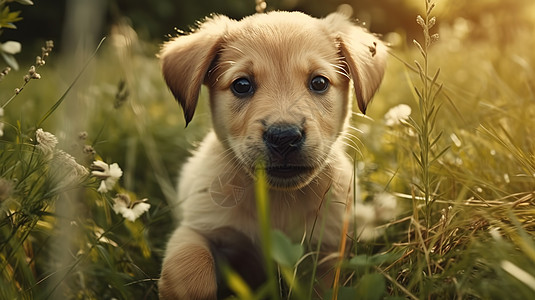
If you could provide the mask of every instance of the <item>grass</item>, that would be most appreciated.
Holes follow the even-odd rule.
[[[439,40],[429,45],[417,36],[422,50],[410,43],[401,42],[393,46],[386,77],[369,110],[369,118],[354,115],[353,123],[359,146],[356,156],[361,198],[366,202],[385,192],[396,196],[399,208],[395,219],[380,225],[384,232],[380,238],[354,245],[348,258],[342,261],[333,299],[531,299],[535,293],[535,145],[534,42],[532,38],[533,18],[518,20],[523,24],[505,36],[499,18],[482,22],[467,18],[441,23],[443,4],[439,2],[437,9],[421,15],[427,28],[435,10],[439,18],[429,34],[440,33]],[[210,126],[206,101],[200,101],[201,107],[191,125],[185,130],[179,109],[164,85],[154,53],[158,48],[153,44],[138,40],[129,27],[122,24],[106,39],[94,58],[84,57],[89,66],[82,73],[82,65],[72,68],[53,50],[44,66],[37,69],[42,79],[30,81],[4,109],[4,134],[0,139],[0,299],[156,299],[160,264],[167,237],[175,225],[171,216],[178,168]],[[260,291],[282,298],[308,299],[314,296],[312,275],[320,263],[316,250],[266,228],[263,234],[270,242],[264,250],[274,261],[281,276],[284,288],[280,294],[277,286]],[[61,150],[72,155],[89,173],[76,178],[37,147],[36,131],[39,127],[54,134],[59,140],[55,154]],[[124,174],[108,193],[96,192],[101,180],[89,174],[93,160],[119,164]],[[128,195],[131,200],[147,198],[151,209],[132,222],[115,213],[116,194]],[[22,71],[12,71],[0,81],[0,105],[4,105],[22,84],[27,68],[21,63]],[[410,120],[388,126],[385,113],[400,103],[412,107]],[[243,299],[255,295],[239,279],[230,276]]]

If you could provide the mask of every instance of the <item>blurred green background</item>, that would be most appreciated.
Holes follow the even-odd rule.
[[[17,23],[18,31],[5,30],[1,40],[12,39],[30,43],[40,39],[54,39],[60,47],[68,43],[67,39],[72,38],[72,31],[82,34],[88,34],[94,43],[109,33],[110,26],[126,18],[142,39],[153,41],[161,41],[169,34],[174,34],[173,28],[187,30],[199,20],[212,13],[223,14],[238,19],[255,12],[255,4],[253,0],[157,0],[153,1],[139,0],[35,0],[33,6],[25,6],[13,4],[13,10],[21,10],[24,20]],[[416,15],[422,12],[421,1],[415,0],[273,0],[268,2],[268,10],[298,10],[317,17],[322,17],[336,10],[341,4],[349,4],[353,9],[355,18],[367,23],[372,32],[384,34],[395,31],[404,31],[410,36],[419,32],[419,27],[414,21]],[[451,23],[460,17],[478,23],[483,23],[491,15],[504,25],[494,29],[502,31],[503,36],[509,35],[526,22],[525,18],[534,15],[533,0],[478,0],[466,1],[444,0],[439,2],[437,19],[441,22]],[[478,32],[478,36],[485,36],[484,32]]]

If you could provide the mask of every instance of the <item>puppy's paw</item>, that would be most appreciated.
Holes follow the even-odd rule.
[[[211,254],[208,244],[204,238],[191,230],[184,228],[179,228],[175,233],[170,241],[163,265],[161,277],[159,281],[159,291],[161,299],[200,300],[215,300],[217,297],[217,284],[214,260]]]
[[[209,242],[211,253],[214,258],[216,267],[218,290],[218,299],[225,299],[234,294],[226,282],[224,268],[230,268],[240,276],[251,289],[255,290],[266,282],[266,278],[262,260],[261,252],[246,235],[236,230],[229,227],[223,227],[203,234]]]

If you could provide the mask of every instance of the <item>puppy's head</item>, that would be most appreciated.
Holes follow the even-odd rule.
[[[265,163],[269,183],[272,187],[284,189],[299,188],[309,183],[329,162],[333,149],[339,146],[338,138],[344,131],[351,109],[349,98],[350,88],[354,87],[359,109],[364,113],[383,76],[386,57],[386,47],[375,37],[337,13],[322,19],[317,19],[298,12],[272,12],[267,14],[257,14],[236,22],[221,15],[209,18],[193,33],[173,39],[164,45],[160,54],[164,77],[170,89],[183,108],[187,124],[193,118],[201,84],[206,84],[210,92],[210,102],[214,128],[221,142],[233,152],[239,164],[252,174],[259,160]]]

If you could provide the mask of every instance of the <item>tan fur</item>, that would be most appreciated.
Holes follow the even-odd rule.
[[[215,299],[217,288],[215,280],[215,271],[209,247],[202,236],[187,227],[181,227],[175,231],[172,237],[168,243],[168,248],[172,250],[172,255],[167,255],[164,260],[164,265],[168,267],[163,269],[160,281],[160,297],[164,299]]]
[[[364,113],[383,76],[386,57],[386,47],[375,37],[337,13],[321,20],[297,12],[274,12],[250,16],[238,22],[223,16],[210,17],[193,33],[173,39],[164,45],[160,54],[164,77],[169,87],[183,108],[187,123],[193,118],[201,84],[206,84],[210,93],[210,104],[214,129],[204,140],[197,151],[183,167],[179,188],[181,207],[181,224],[169,242],[164,261],[160,289],[162,299],[215,299],[215,276],[213,262],[206,247],[207,243],[199,233],[227,226],[244,233],[254,241],[259,241],[254,194],[254,174],[258,159],[267,157],[263,137],[266,127],[276,124],[293,124],[300,127],[307,135],[302,148],[292,163],[308,167],[305,172],[289,179],[268,178],[272,225],[297,241],[304,235],[316,242],[321,230],[313,230],[313,223],[325,224],[322,242],[323,249],[329,251],[336,250],[342,233],[341,229],[346,205],[351,205],[354,181],[353,164],[345,154],[342,138],[347,126],[351,111],[350,88],[354,88],[359,108]],[[233,81],[241,77],[253,78],[255,85],[254,95],[247,99],[237,98],[230,90]],[[317,75],[327,77],[331,85],[325,94],[312,93],[308,82]],[[207,288],[202,291],[196,288],[201,284]],[[324,210],[328,199],[330,208]]]

